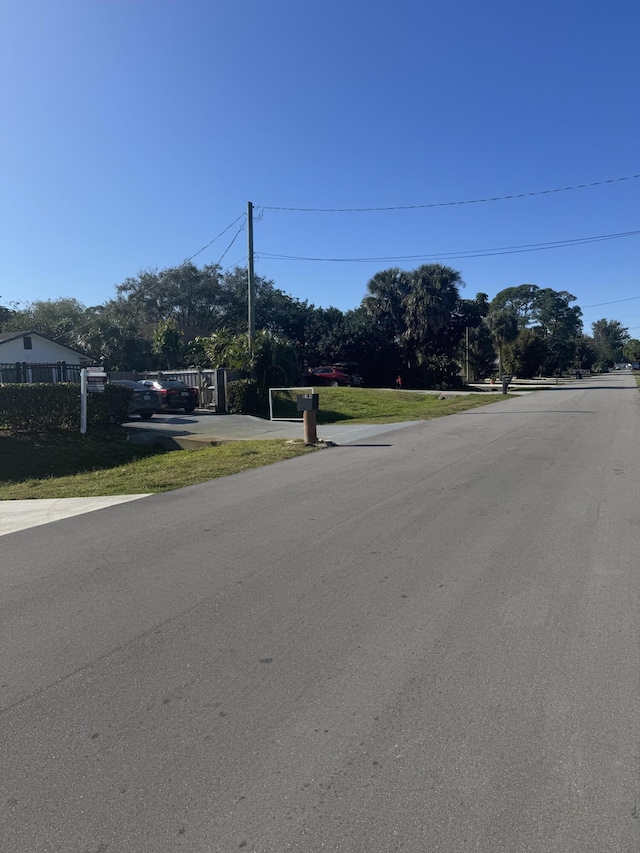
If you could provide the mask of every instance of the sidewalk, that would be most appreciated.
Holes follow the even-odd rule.
[[[147,495],[126,495],[98,497],[6,501],[0,501],[0,536],[24,529],[99,509],[116,504],[138,499]]]

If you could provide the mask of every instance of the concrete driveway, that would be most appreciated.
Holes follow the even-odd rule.
[[[145,441],[158,440],[186,448],[198,447],[205,443],[222,441],[276,439],[303,439],[303,422],[271,421],[248,415],[225,415],[199,411],[190,415],[180,414],[156,414],[151,421],[142,421],[136,418],[124,424],[134,440]],[[317,428],[318,438],[322,441],[329,441],[340,444],[362,441],[415,423],[415,421],[387,424],[353,424],[345,423],[321,425]]]

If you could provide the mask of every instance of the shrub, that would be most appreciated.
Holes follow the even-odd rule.
[[[256,414],[259,410],[259,390],[258,383],[252,379],[242,379],[232,381],[227,384],[227,405],[228,411],[232,414]]]
[[[80,429],[80,385],[73,383],[39,384],[8,384],[0,386],[0,427],[13,433],[28,432],[41,432]],[[128,405],[132,390],[124,386],[107,385],[103,393],[88,393],[87,424],[91,426],[121,424],[128,416]]]

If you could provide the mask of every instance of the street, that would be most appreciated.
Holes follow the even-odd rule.
[[[629,372],[599,376],[382,434],[253,471],[4,535],[0,557],[0,853],[104,853],[344,851],[351,853],[458,853],[635,853],[640,847],[640,556],[640,394]]]

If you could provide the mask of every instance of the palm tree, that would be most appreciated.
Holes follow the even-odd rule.
[[[376,274],[368,283],[369,295],[362,301],[369,313],[380,321],[388,323],[390,331],[401,350],[408,369],[413,372],[416,367],[426,362],[438,348],[436,339],[449,326],[459,307],[460,301],[458,288],[462,283],[460,273],[448,267],[438,264],[422,265],[412,273],[392,268]]]
[[[503,348],[505,343],[515,340],[518,334],[518,321],[517,316],[514,310],[508,308],[502,309],[494,307],[490,309],[485,321],[491,333],[498,350],[499,364],[499,376],[501,379],[503,372]]]
[[[364,297],[363,304],[370,314],[378,319],[392,319],[399,336],[404,330],[404,316],[405,310],[404,303],[411,286],[410,274],[398,268],[391,268],[377,273],[373,277],[367,284],[368,295]]]
[[[460,273],[448,267],[438,264],[422,265],[411,274],[411,288],[404,300],[405,336],[417,353],[438,335],[450,322],[458,307],[460,298],[458,287],[462,282]]]

